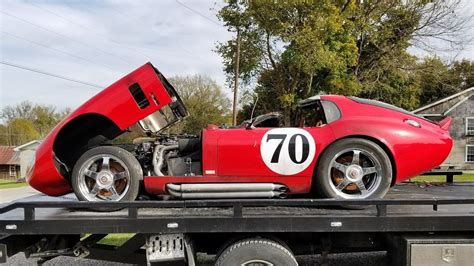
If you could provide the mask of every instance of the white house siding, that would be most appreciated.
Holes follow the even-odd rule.
[[[20,175],[21,179],[26,177],[26,172],[29,165],[34,161],[35,157],[35,153],[40,143],[39,141],[33,141],[26,144],[17,147],[16,149],[20,154],[19,153],[20,165]]]

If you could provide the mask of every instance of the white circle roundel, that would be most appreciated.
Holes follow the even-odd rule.
[[[299,128],[275,128],[277,129],[272,129],[265,133],[261,141],[260,150],[262,159],[268,168],[274,172],[283,175],[293,175],[301,172],[307,168],[312,162],[316,152],[316,147],[315,142],[311,134],[306,130]]]

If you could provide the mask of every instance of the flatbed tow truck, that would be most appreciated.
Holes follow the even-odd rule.
[[[294,259],[294,255],[307,254],[322,254],[365,251],[387,251],[388,261],[395,265],[474,265],[474,183],[461,183],[430,185],[403,183],[393,187],[385,198],[380,200],[343,200],[294,198],[290,199],[183,200],[142,201],[122,203],[95,203],[79,202],[72,196],[53,198],[45,196],[36,196],[0,206],[0,263],[8,261],[8,257],[22,251],[30,258],[40,258],[40,263],[57,256],[73,256],[117,262],[140,264],[159,264],[198,265],[194,255],[198,252],[216,255],[216,265],[231,265],[232,259],[244,256],[248,259],[244,265],[269,265],[265,259],[269,256],[282,258],[280,265],[284,265],[284,259]],[[110,246],[97,243],[106,236],[115,233],[134,233],[122,246]],[[103,211],[90,211],[92,206]],[[106,209],[117,210],[106,213]]]

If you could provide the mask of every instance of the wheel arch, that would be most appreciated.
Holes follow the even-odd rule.
[[[66,165],[68,170],[62,169],[59,165],[56,166],[60,172],[64,177],[69,178],[73,168],[76,162],[83,153],[93,147],[98,146],[106,141],[111,140],[123,133],[123,132],[112,120],[101,114],[95,113],[86,113],[78,116],[69,121],[59,130],[53,143],[53,148],[54,156],[62,163]]]
[[[393,153],[389,147],[383,142],[377,138],[371,136],[363,135],[359,135],[355,134],[357,135],[349,135],[336,139],[324,148],[323,150],[318,157],[314,168],[313,171],[312,189],[313,189],[314,183],[314,178],[318,178],[316,177],[317,169],[319,168],[319,164],[323,154],[325,153],[328,148],[335,144],[335,143],[344,139],[352,138],[356,138],[365,139],[373,142],[380,146],[385,152],[389,158],[392,166],[392,176],[391,185],[392,187],[395,183],[397,179],[396,178],[397,171],[396,170],[396,164],[395,162]]]

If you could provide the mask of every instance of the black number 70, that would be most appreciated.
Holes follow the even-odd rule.
[[[296,164],[300,164],[306,161],[309,155],[309,142],[306,136],[299,134],[295,134],[290,137],[288,147],[288,151],[290,159]],[[271,163],[278,163],[279,161],[281,151],[285,140],[288,134],[268,134],[267,142],[273,139],[278,139],[280,141],[271,159]],[[302,141],[302,155],[300,160],[297,160],[296,155],[296,140],[299,136]]]

